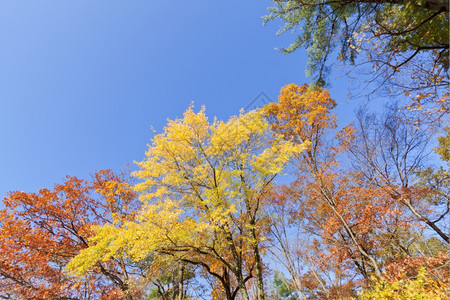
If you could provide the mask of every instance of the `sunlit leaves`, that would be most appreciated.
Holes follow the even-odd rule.
[[[390,281],[385,279],[376,280],[375,284],[371,287],[366,289],[361,292],[358,298],[363,300],[378,299],[382,300],[395,299],[403,300],[412,299],[435,300],[441,300],[448,299],[448,292],[446,283],[435,279],[423,268],[422,268],[415,278],[407,278],[399,280]]]
[[[151,255],[155,264],[169,260],[178,260],[200,265],[211,273],[231,272],[239,287],[242,297],[246,298],[245,277],[251,278],[252,269],[261,272],[260,244],[264,239],[264,195],[269,191],[274,179],[283,169],[293,156],[297,155],[305,149],[305,144],[287,141],[273,132],[260,111],[241,112],[239,116],[231,117],[227,122],[216,120],[209,122],[203,107],[197,114],[191,106],[184,114],[184,118],[169,121],[162,134],[155,135],[143,161],[138,163],[140,170],[134,174],[142,181],[135,188],[144,205],[134,221],[126,222],[119,228],[107,225],[95,229],[96,235],[89,240],[95,245],[83,251],[68,266],[75,274],[85,274],[99,261],[118,256],[125,256],[136,262]],[[222,280],[223,290],[231,289],[231,281]],[[257,276],[262,283],[262,273]]]
[[[18,299],[37,298],[41,299],[73,297],[95,297],[105,299],[114,299],[114,294],[118,297],[127,291],[123,276],[121,281],[120,277],[124,266],[111,261],[100,268],[96,268],[82,279],[77,279],[67,275],[63,270],[70,259],[89,246],[87,240],[91,235],[93,226],[113,223],[129,218],[137,205],[135,194],[124,178],[107,170],[96,172],[93,181],[82,180],[75,177],[67,177],[64,183],[55,185],[53,190],[42,189],[37,193],[13,192],[3,200],[5,209],[0,212],[0,247],[2,254],[0,262],[0,294]],[[115,273],[118,280],[112,280],[108,275]]]

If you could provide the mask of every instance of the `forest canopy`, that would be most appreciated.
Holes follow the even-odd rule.
[[[189,299],[242,300],[347,299],[449,299],[450,257],[450,127],[448,123],[449,2],[436,0],[388,1],[345,1],[291,0],[275,2],[266,21],[280,19],[285,24],[281,32],[292,31],[298,36],[293,44],[281,50],[288,54],[303,46],[309,53],[308,71],[314,81],[310,84],[289,83],[281,87],[277,100],[254,109],[244,110],[224,120],[208,117],[206,107],[189,106],[180,118],[168,119],[166,126],[152,136],[143,160],[137,163],[134,171],[99,170],[86,180],[69,175],[51,188],[43,188],[36,192],[12,191],[4,198],[0,211],[0,299],[185,300]],[[372,87],[392,89],[391,101],[375,111],[363,105],[356,111],[355,120],[339,119],[336,110],[338,103],[327,88],[333,56],[358,67],[369,64],[370,76],[362,76]]]
[[[434,150],[428,146],[433,133],[410,122],[413,112],[398,113],[398,109],[389,106],[381,116],[360,111],[357,123],[348,125],[338,130],[333,110],[336,104],[327,90],[291,84],[281,89],[278,101],[223,121],[209,121],[203,108],[196,113],[191,106],[182,118],[169,121],[163,132],[154,136],[143,161],[138,163],[139,170],[132,174],[140,180],[133,186],[125,175],[101,170],[89,181],[69,177],[52,190],[43,189],[36,193],[14,192],[5,198],[1,218],[0,246],[5,254],[0,267],[1,292],[4,298],[94,299],[197,299],[205,292],[214,299],[378,299],[379,295],[408,295],[412,289],[419,297],[444,295],[449,276],[448,267],[449,173],[443,168],[428,164],[425,158],[433,154],[447,165],[446,146],[448,135],[440,137]],[[279,177],[290,178],[290,183],[276,184]],[[273,280],[270,274],[275,267]]]

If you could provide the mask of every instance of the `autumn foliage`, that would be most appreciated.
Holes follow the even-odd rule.
[[[98,171],[91,182],[68,176],[63,184],[56,184],[53,190],[41,189],[38,193],[12,192],[3,202],[5,208],[0,213],[1,232],[0,237],[1,258],[0,263],[0,292],[3,297],[11,297],[15,299],[74,299],[78,298],[89,299],[119,299],[125,290],[125,280],[122,276],[124,270],[119,261],[111,260],[97,263],[94,271],[81,280],[68,275],[64,270],[67,263],[82,250],[89,246],[88,240],[92,234],[92,226],[113,223],[118,220],[132,218],[136,203],[135,193],[127,182],[110,171]]]
[[[448,164],[448,135],[439,137],[433,148],[428,142],[436,131],[430,127],[421,127],[412,121],[412,112],[390,107],[381,116],[359,111],[357,122],[339,128],[333,109],[337,106],[328,91],[314,86],[289,84],[281,89],[278,101],[259,109],[241,113],[225,121],[208,119],[204,107],[196,113],[192,105],[181,118],[169,121],[163,132],[154,136],[143,161],[137,163],[138,169],[133,174],[138,183],[132,185],[125,175],[106,170],[97,172],[90,181],[69,176],[52,190],[42,189],[36,193],[12,192],[3,200],[4,208],[0,212],[0,297],[10,299],[195,299],[206,295],[213,299],[398,299],[444,299],[449,276],[448,231],[449,201],[449,175],[443,165]],[[434,155],[441,166],[428,165],[424,158]]]
[[[443,195],[448,191],[448,175],[438,171],[433,175],[439,177],[433,186],[424,182],[424,175],[429,179],[430,173],[421,173],[419,167],[423,162],[426,132],[413,126],[410,118],[401,119],[398,111],[388,110],[385,121],[369,118],[370,124],[366,124],[361,113],[359,127],[349,125],[336,132],[336,118],[331,111],[335,105],[326,91],[291,84],[281,90],[278,103],[268,104],[265,110],[274,130],[286,139],[298,142],[309,141],[311,145],[293,161],[297,179],[291,183],[280,187],[274,205],[283,207],[294,226],[284,223],[274,224],[273,234],[279,243],[278,248],[285,255],[284,264],[290,273],[292,286],[300,298],[338,299],[356,297],[358,289],[371,285],[374,280],[403,280],[399,278],[414,278],[422,267],[426,267],[439,286],[448,282],[448,270],[449,256],[447,251],[448,237],[442,230],[445,226],[441,221],[448,218],[449,198]],[[292,242],[281,235],[288,230],[277,228],[284,226],[301,233],[304,239],[296,241],[302,248],[293,247]],[[442,240],[428,240],[424,235],[424,230],[428,225]],[[291,255],[296,255],[301,263],[294,265]],[[430,205],[433,196],[435,205]],[[352,164],[347,163],[350,157]]]

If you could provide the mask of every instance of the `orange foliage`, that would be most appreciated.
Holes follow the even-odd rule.
[[[128,184],[119,176],[107,170],[96,172],[94,181],[87,181],[73,177],[67,177],[64,183],[55,185],[53,190],[41,189],[38,193],[12,192],[3,201],[5,208],[0,211],[0,251],[2,255],[0,259],[0,295],[17,299],[93,298],[110,299],[123,299],[117,296],[121,291],[121,267],[114,261],[99,264],[97,271],[81,280],[69,277],[64,271],[65,265],[82,249],[88,247],[88,239],[91,234],[91,226],[114,222],[114,219],[129,218],[136,207],[136,197]]]
[[[416,271],[424,264],[433,267],[441,266],[448,262],[448,256],[430,257],[420,256],[405,248],[416,231],[423,230],[402,202],[403,195],[411,198],[411,193],[418,198],[429,192],[404,188],[399,199],[393,199],[391,189],[377,183],[363,170],[355,170],[341,165],[339,155],[352,150],[356,142],[356,129],[350,125],[337,132],[334,137],[330,133],[336,129],[336,117],[330,112],[336,105],[326,90],[310,89],[306,84],[300,87],[294,84],[290,84],[281,89],[278,103],[271,103],[263,109],[274,131],[295,142],[310,142],[310,146],[296,160],[297,179],[288,186],[283,186],[278,190],[279,194],[274,198],[273,205],[282,207],[290,212],[291,220],[300,226],[305,237],[309,236],[314,241],[303,246],[303,251],[297,253],[297,258],[304,262],[307,267],[298,274],[290,274],[300,282],[298,289],[306,295],[323,299],[338,299],[355,296],[355,290],[369,284],[372,274],[381,279],[385,271],[390,276],[397,276],[394,270],[404,275]],[[427,207],[419,207],[419,211],[427,211]]]
[[[335,100],[331,99],[328,91],[320,89],[312,89],[306,84],[299,86],[293,84],[289,84],[282,88],[278,99],[278,103],[270,103],[265,108],[265,112],[269,120],[272,125],[272,129],[278,133],[283,134],[286,138],[293,139],[297,141],[311,141],[320,134],[327,128],[336,128],[336,122],[335,124],[336,117],[328,112],[336,106]]]

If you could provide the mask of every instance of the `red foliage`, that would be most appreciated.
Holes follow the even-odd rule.
[[[93,182],[71,177],[67,177],[64,183],[55,185],[53,190],[41,189],[38,193],[12,192],[3,201],[5,208],[0,211],[0,254],[0,295],[17,299],[50,299],[95,298],[114,299],[109,296],[120,292],[120,284],[112,280],[113,273],[120,279],[121,269],[117,263],[112,261],[100,264],[98,270],[81,280],[70,277],[64,271],[65,265],[82,249],[88,247],[92,226],[113,222],[112,213],[125,217],[130,215],[137,202],[134,193],[122,177],[107,170],[96,172]]]

